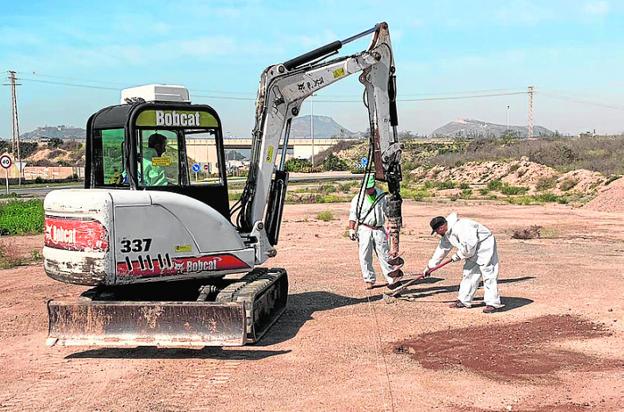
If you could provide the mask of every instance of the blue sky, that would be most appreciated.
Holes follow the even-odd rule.
[[[400,129],[425,134],[456,118],[471,118],[505,124],[508,104],[510,124],[527,124],[527,94],[455,99],[467,96],[525,90],[530,85],[535,85],[535,123],[570,134],[593,129],[604,134],[624,132],[624,2],[618,0],[540,1],[519,0],[497,1],[348,1],[319,0],[312,2],[274,1],[111,1],[94,3],[82,1],[37,1],[19,2],[0,0],[0,73],[6,80],[6,70],[16,70],[22,84],[18,89],[21,133],[39,126],[63,124],[84,127],[89,115],[102,107],[118,103],[120,88],[153,82],[181,84],[189,88],[194,102],[211,104],[221,115],[226,133],[248,137],[253,126],[254,100],[261,71],[267,66],[284,61],[329,42],[351,36],[381,21],[389,22],[397,68]],[[322,91],[313,106],[314,114],[331,116],[350,130],[364,130],[367,126],[367,114],[360,102],[361,88],[355,75]],[[10,88],[2,87],[0,101],[0,137],[10,137]],[[361,51],[368,46],[368,38],[345,46],[344,53]],[[301,112],[308,115],[313,108],[306,102]],[[344,104],[331,100],[353,100]]]

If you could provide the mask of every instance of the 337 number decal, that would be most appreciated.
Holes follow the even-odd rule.
[[[145,252],[149,251],[151,244],[152,240],[150,237],[145,239],[125,239],[121,241],[121,253],[140,252]]]

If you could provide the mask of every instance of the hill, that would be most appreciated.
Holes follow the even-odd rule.
[[[342,139],[355,138],[359,137],[360,133],[355,133],[347,129],[338,123],[332,118],[328,116],[320,116],[314,115],[314,138],[327,138],[338,137]],[[311,138],[310,115],[306,115],[293,119],[291,129],[290,138]]]
[[[43,138],[59,138],[65,140],[80,140],[85,139],[86,133],[85,129],[70,126],[61,125],[57,126],[50,126],[38,127],[34,130],[30,132],[21,133],[20,138],[26,140],[37,140]]]
[[[496,138],[504,136],[508,129],[514,135],[518,137],[528,137],[528,126],[509,126],[497,124],[471,119],[461,119],[456,121],[450,122],[443,126],[434,130],[430,135],[434,137],[450,137],[473,138]],[[533,131],[533,136],[537,137],[542,136],[552,136],[556,134],[545,127],[539,126],[534,126]]]

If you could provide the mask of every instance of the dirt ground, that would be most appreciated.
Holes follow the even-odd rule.
[[[407,291],[401,299],[383,299],[384,287],[366,291],[360,276],[356,247],[345,235],[348,204],[286,206],[278,256],[271,261],[272,266],[288,268],[290,286],[288,309],[258,345],[237,348],[173,349],[142,348],[114,349],[45,346],[47,327],[46,300],[76,296],[85,288],[61,284],[46,277],[40,264],[0,271],[0,410],[134,411],[139,410],[160,411],[220,409],[266,411],[288,410],[505,411],[612,411],[624,408],[624,218],[621,214],[600,212],[559,205],[517,206],[482,203],[407,203],[404,209],[404,228],[401,245],[406,262],[406,272],[420,271],[438,242],[428,234],[429,218],[455,210],[490,227],[497,236],[501,261],[500,290],[505,308],[494,314],[483,314],[479,305],[469,309],[449,309],[447,303],[455,299],[462,266],[449,265]],[[512,230],[532,225],[542,225],[541,239],[512,240]],[[18,244],[29,253],[43,242],[41,236],[16,239],[4,238],[0,242]],[[318,212],[331,209],[337,220],[326,222],[315,219]]]

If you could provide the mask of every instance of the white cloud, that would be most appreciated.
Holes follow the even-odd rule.
[[[603,16],[608,14],[610,7],[608,2],[603,0],[598,1],[593,1],[589,2],[584,5],[583,10],[587,13],[596,16]]]

